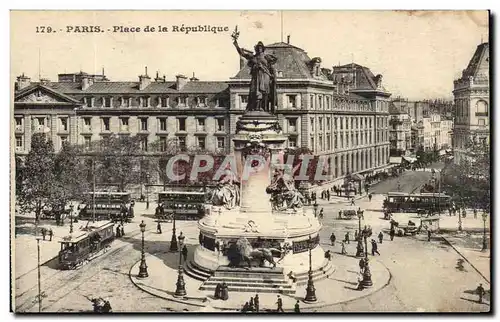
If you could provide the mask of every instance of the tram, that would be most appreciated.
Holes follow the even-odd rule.
[[[114,224],[110,222],[98,227],[89,227],[89,231],[75,237],[69,236],[65,237],[60,241],[61,247],[58,255],[59,263],[59,267],[62,269],[74,269],[106,252],[114,238]]]
[[[87,193],[83,207],[80,211],[79,215],[79,219],[86,220],[94,219],[93,208],[93,197],[95,194],[95,220],[108,220],[117,221],[123,219],[125,221],[130,222],[134,215],[134,203],[131,199],[131,196],[129,192],[90,192]]]
[[[158,204],[160,205],[155,212],[156,219],[162,221],[171,221],[175,215],[175,219],[184,220],[199,220],[206,214],[206,193],[201,191],[163,191],[158,194]]]
[[[384,202],[384,210],[391,212],[411,212],[422,213],[428,211],[435,211],[447,209],[451,206],[451,196],[441,193],[427,193],[411,194],[399,192],[389,192],[386,199]]]

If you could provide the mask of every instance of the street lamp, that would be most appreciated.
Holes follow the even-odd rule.
[[[486,251],[487,249],[487,243],[486,228],[486,224],[487,216],[486,212],[483,211],[482,217],[483,221],[483,242],[482,251]]]
[[[150,173],[148,172],[146,172],[146,181],[147,179],[146,184],[146,209],[149,209],[149,189]]]
[[[313,205],[314,211],[314,216],[317,217],[317,211],[319,204],[318,206],[316,199]]]
[[[373,229],[365,227],[362,232],[362,235],[364,239],[365,249],[365,264],[363,272],[363,279],[361,283],[364,288],[368,288],[372,286],[373,284],[372,280],[371,279],[371,273],[369,268],[368,257],[367,238],[371,236],[372,234],[372,230]]]
[[[179,263],[178,278],[176,284],[176,290],[174,296],[179,297],[186,296],[187,293],[185,287],[185,283],[183,277],[182,255],[182,251],[179,251]],[[179,236],[178,235],[179,245],[180,249],[182,249],[185,237],[181,232]]]
[[[462,215],[459,211],[458,216],[458,231],[461,232],[462,230]]]
[[[312,245],[313,247],[311,235],[309,237],[308,243],[309,249],[309,266],[308,279],[306,291],[306,295],[304,301],[307,302],[316,302],[317,300],[315,292],[315,289],[313,281],[312,262]]]
[[[172,252],[176,252],[179,250],[178,247],[176,233],[176,227],[175,208],[175,204],[173,204],[173,214],[172,212],[173,220],[173,225],[171,241],[169,250]]]
[[[365,256],[363,246],[361,225],[361,213],[358,213],[358,230],[359,234],[358,235],[358,239],[357,248],[356,257],[363,257]]]
[[[72,204],[70,207],[70,228],[69,233],[72,234],[73,232],[73,210],[74,206]]]
[[[37,244],[37,259],[38,263],[37,267],[38,281],[38,296],[37,294],[38,300],[39,313],[42,312],[42,298],[41,283],[40,264],[40,238],[38,237],[36,238]]]
[[[141,262],[139,268],[139,272],[138,277],[141,278],[145,278],[149,276],[148,274],[146,262],[145,258],[144,245],[144,234],[146,225],[144,222],[144,220],[142,220],[140,226],[139,224],[142,235],[142,239],[141,254]]]

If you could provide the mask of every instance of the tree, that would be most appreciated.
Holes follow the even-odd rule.
[[[55,156],[52,141],[46,139],[44,134],[37,133],[32,136],[31,149],[26,158],[22,173],[22,182],[17,196],[18,198],[20,209],[23,213],[34,213],[36,222],[39,221],[42,210],[45,206],[52,206],[54,198],[54,166]]]

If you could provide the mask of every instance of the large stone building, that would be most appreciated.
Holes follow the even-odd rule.
[[[35,82],[23,75],[17,78],[14,107],[16,153],[22,155],[29,151],[31,134],[38,131],[45,132],[53,141],[57,151],[64,141],[87,146],[93,141],[101,139],[111,134],[138,135],[143,138],[142,148],[147,153],[152,153],[150,146],[155,141],[161,148],[170,138],[175,138],[180,146],[197,146],[202,149],[212,150],[221,149],[228,153],[233,149],[231,135],[235,133],[237,120],[244,113],[247,102],[250,78],[248,66],[241,60],[239,72],[227,82],[200,81],[193,76],[190,80],[179,74],[174,81],[167,81],[165,77],[152,78],[146,72],[135,82],[109,81],[105,75],[91,75],[84,73],[60,74],[57,82],[42,80]],[[382,85],[382,75],[376,76],[366,67],[355,64],[334,67],[330,69],[322,68],[320,57],[310,58],[304,50],[287,43],[277,43],[266,46],[266,50],[275,54],[279,58],[276,66],[278,99],[276,112],[284,133],[288,136],[288,147],[308,147],[317,155],[329,156],[328,176],[333,181],[342,179],[347,173],[372,173],[387,168],[389,156],[389,94]]]
[[[455,119],[453,137],[453,143],[454,159],[458,164],[468,153],[467,147],[471,140],[483,140],[489,143],[490,88],[489,85],[489,43],[486,42],[479,45],[476,50],[466,69],[462,71],[462,76],[458,79],[454,81],[454,88],[453,92],[455,101]]]
[[[413,151],[411,135],[412,120],[409,113],[410,107],[407,100],[397,99],[391,102],[389,107],[390,119],[389,124],[390,128],[389,132],[390,138],[390,152],[391,156],[403,156],[408,154]]]

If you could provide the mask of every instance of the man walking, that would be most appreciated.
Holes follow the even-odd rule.
[[[355,200],[353,196],[351,199],[351,206],[355,206]]]
[[[382,231],[381,231],[378,236],[379,239],[379,243],[382,243],[383,241],[383,235]]]
[[[375,255],[376,252],[380,257],[380,253],[378,251],[378,247],[376,241],[373,239],[371,239],[372,252],[372,256],[376,256]]]
[[[476,290],[477,295],[478,293],[479,298],[478,302],[481,303],[482,303],[483,297],[485,293],[484,287],[483,287],[482,283],[480,283]]]
[[[427,235],[429,243],[431,240],[431,231],[429,230],[427,230]]]
[[[395,231],[396,230],[392,229],[390,231],[390,240],[393,241],[395,235]]]
[[[322,219],[323,219],[324,215],[324,211],[322,207],[319,214],[319,218]]]
[[[283,303],[281,298],[280,295],[277,295],[277,303],[276,301],[277,307],[277,312],[282,312],[284,313],[283,307]]]
[[[343,255],[347,255],[347,253],[345,247],[345,243],[343,240],[341,243],[341,254]]]
[[[183,245],[182,252],[184,262],[185,260],[186,262],[188,254],[188,250],[186,246],[186,245]]]
[[[53,231],[51,227],[48,232],[48,235],[50,239],[48,240],[51,241],[52,241],[53,233]]]
[[[345,242],[348,244],[350,244],[350,240],[349,233],[348,231],[345,235]]]
[[[162,230],[160,220],[158,220],[157,227],[157,232],[158,234],[162,234]]]
[[[357,241],[358,239],[358,232],[359,231],[355,230],[354,237],[354,241]]]
[[[121,225],[120,232],[121,236],[123,237],[125,234],[124,229],[124,225]]]
[[[369,202],[371,202],[372,198],[372,194],[370,193],[369,192],[368,199],[369,197]]]
[[[475,208],[473,209],[474,219],[477,219],[477,209]]]
[[[300,310],[299,301],[298,299],[294,307],[294,312],[296,313],[300,313]]]
[[[332,232],[331,236],[330,237],[331,245],[333,246],[335,245],[336,237],[334,233]]]
[[[47,231],[46,228],[42,228],[41,231],[42,237],[45,242],[45,240],[46,235]]]
[[[258,313],[259,311],[259,297],[257,293],[254,298],[254,303],[256,312]]]

